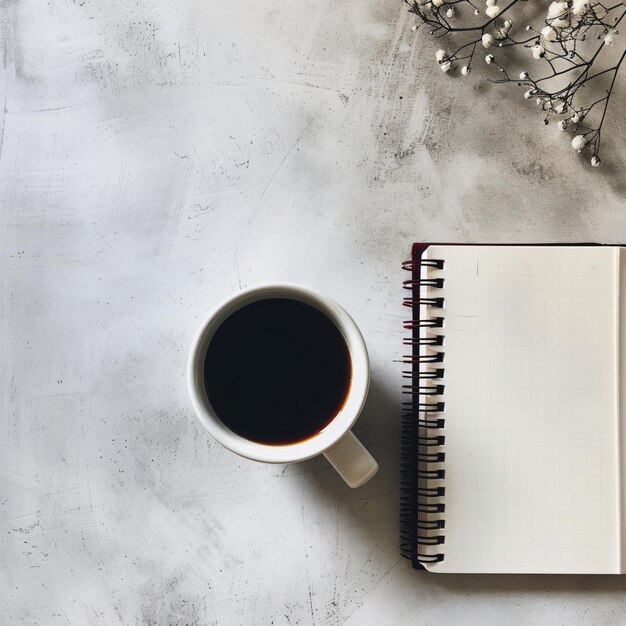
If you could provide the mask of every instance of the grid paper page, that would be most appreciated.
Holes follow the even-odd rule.
[[[435,294],[444,296],[445,436],[445,561],[427,567],[436,572],[618,573],[619,569],[619,542],[616,380],[617,338],[617,248],[432,246],[425,257],[445,259],[445,267],[428,275],[445,277],[444,289]]]

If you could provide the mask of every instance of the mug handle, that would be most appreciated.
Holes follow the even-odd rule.
[[[323,453],[330,463],[350,487],[354,488],[362,486],[376,474],[379,468],[378,464],[352,432],[348,431],[337,443]]]

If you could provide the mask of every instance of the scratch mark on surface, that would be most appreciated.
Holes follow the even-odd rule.
[[[47,496],[55,495],[64,492],[89,486],[98,482],[103,482],[101,481],[92,481],[88,480],[81,483],[77,483],[45,494]]]
[[[387,576],[401,564],[402,560],[399,558],[392,566],[387,569],[379,580],[375,583],[374,588],[374,589],[378,587],[387,577]]]
[[[30,517],[40,515],[40,511],[36,511],[36,512],[28,514],[18,516],[11,518],[8,519],[3,522],[8,523],[9,523],[13,522]]]
[[[370,595],[387,577],[387,576],[401,564],[402,560],[403,559],[399,558],[387,569],[374,585],[368,592]],[[366,604],[367,599],[355,606],[354,610],[349,613],[343,623],[348,622],[352,616]]]
[[[22,480],[24,480],[30,482],[34,484],[39,485],[39,483],[35,480],[19,474],[14,472],[12,472],[3,468],[0,468],[0,471],[5,473],[8,475],[16,477]]]
[[[314,626],[316,622],[315,617],[315,613],[314,608],[312,602],[312,595],[310,583],[309,584],[308,590],[309,600],[309,605],[311,613],[311,616]]]
[[[4,48],[2,61],[3,65],[5,81],[4,90],[4,96],[2,108],[2,119],[0,131],[0,161],[1,161],[3,152],[6,118],[7,109],[6,107],[9,84],[8,86],[7,69],[7,47],[5,46]],[[4,40],[7,41],[8,35],[8,21],[6,15],[4,15],[3,24],[3,29]]]
[[[243,288],[242,287],[241,276],[240,278],[239,262],[237,256],[235,255],[233,260],[234,262],[234,266],[236,273],[238,284],[239,289]]]
[[[25,539],[21,536],[18,536],[8,530],[7,534],[11,537],[35,550],[45,559],[48,559],[49,553],[43,551],[39,546],[32,543]]]
[[[382,497],[386,494],[379,494],[376,496],[368,496],[357,498],[350,500],[345,503],[348,505],[364,501],[367,501],[372,499],[376,497]]]
[[[336,92],[345,103],[349,100],[349,96],[337,89],[304,81],[305,82],[300,82],[277,78],[273,76],[268,77],[259,77],[257,80],[273,82],[281,84],[285,84],[327,91]]]
[[[272,182],[291,153],[293,151],[312,124],[314,118],[311,118],[307,124],[295,141],[287,151],[278,165],[270,177],[261,194],[256,204],[255,210],[260,207],[263,199]],[[249,219],[249,223],[254,212],[253,210]]]

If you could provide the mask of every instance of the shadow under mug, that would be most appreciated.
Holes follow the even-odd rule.
[[[363,409],[369,388],[370,374],[368,353],[364,340],[356,324],[344,309],[330,298],[308,288],[291,284],[269,284],[250,288],[234,294],[216,307],[202,325],[193,342],[188,362],[188,387],[193,406],[201,422],[213,437],[225,447],[242,456],[257,461],[269,463],[290,463],[303,461],[323,453],[350,487],[359,487],[375,475],[378,469],[378,464],[350,430]],[[204,366],[207,349],[215,332],[224,321],[237,310],[251,303],[270,298],[285,298],[299,301],[314,307],[328,317],[342,333],[350,354],[352,378],[347,397],[341,409],[328,425],[312,437],[299,442],[283,445],[269,445],[252,441],[238,435],[225,425],[211,406],[206,389],[204,377]]]

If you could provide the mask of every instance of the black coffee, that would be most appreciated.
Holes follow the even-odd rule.
[[[236,311],[220,325],[209,344],[205,360],[204,377],[209,400],[219,419],[230,429],[246,439],[266,444],[282,445],[302,441],[320,432],[340,411],[348,394],[351,381],[351,362],[348,348],[342,334],[329,318],[312,306],[292,299],[272,298],[251,303]]]

